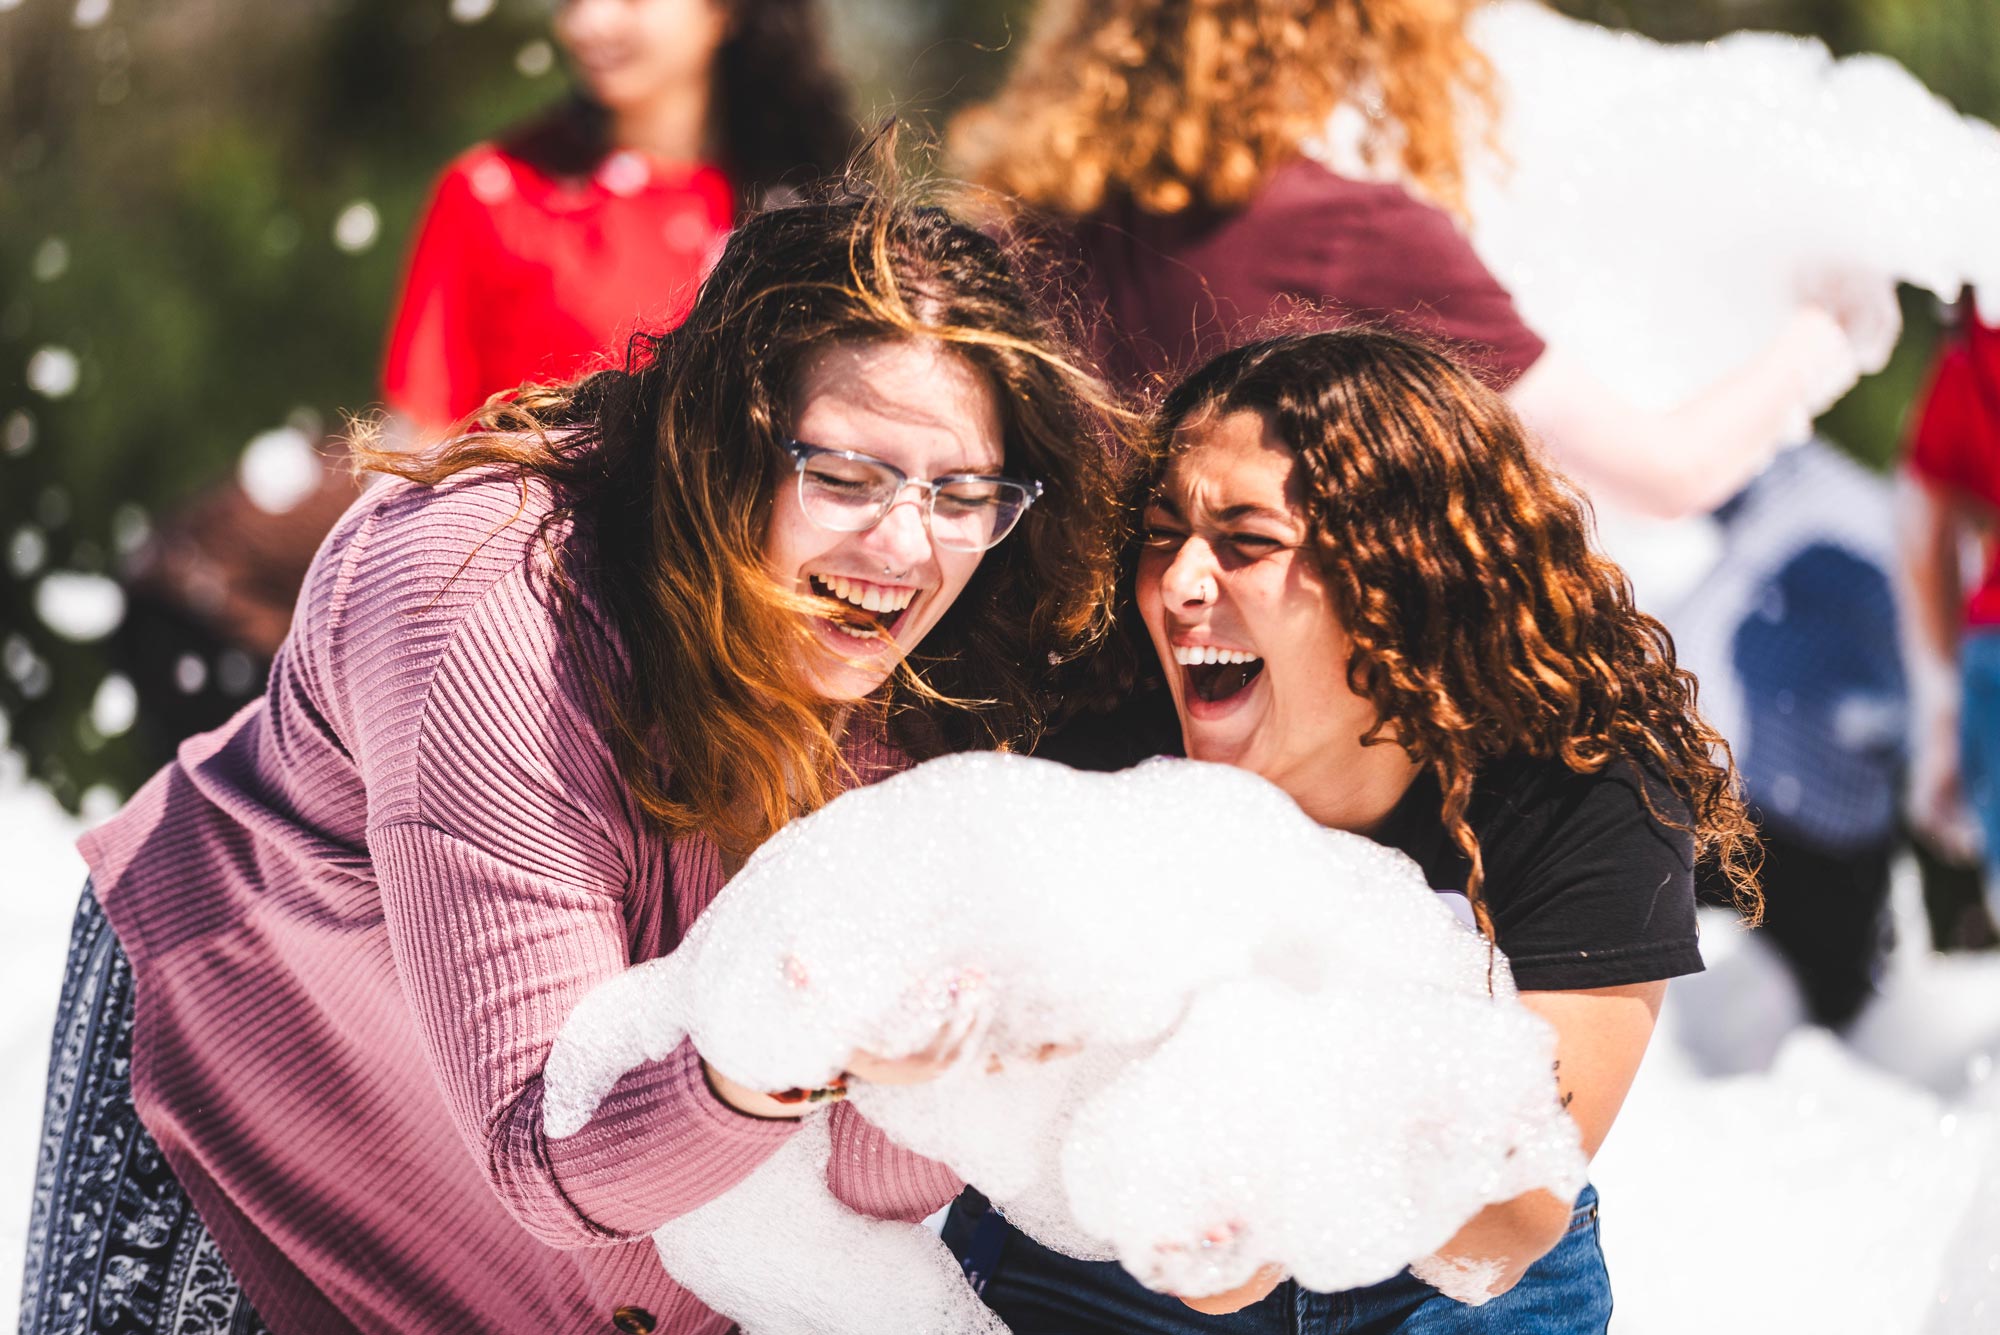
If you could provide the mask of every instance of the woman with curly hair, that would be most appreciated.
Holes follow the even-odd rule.
[[[1591,549],[1588,509],[1546,466],[1508,405],[1445,355],[1387,332],[1346,330],[1280,337],[1229,352],[1196,372],[1166,398],[1138,482],[1144,527],[1127,559],[1129,634],[1149,642],[1157,663],[1111,725],[1068,735],[1045,755],[1107,769],[1162,751],[1247,768],[1279,785],[1324,826],[1366,834],[1413,856],[1436,886],[1463,893],[1468,915],[1506,957],[1524,1001],[1556,1030],[1560,1093],[1593,1155],[1609,1129],[1642,1057],[1669,977],[1699,970],[1691,870],[1696,857],[1712,857],[1749,901],[1752,836],[1721,741],[1694,711],[1694,688],[1658,622],[1635,610],[1623,573]],[[1212,1322],[1139,1285],[1116,1266],[1061,1258],[962,1202],[946,1235],[987,1282],[985,1298],[1018,1335],[1091,1332],[1603,1332],[1611,1310],[1592,1189],[1573,1202],[1536,1192],[1485,1208],[1437,1254],[1369,1290],[1319,1295],[1267,1272],[1243,1290],[1188,1305],[1232,1317]],[[1477,1309],[1448,1299],[1422,1280],[1474,1275],[1497,1297]]]
[[[1380,321],[1444,343],[1506,395],[1562,467],[1584,485],[1640,514],[1668,517],[1704,512],[1731,496],[1816,414],[1885,358],[1898,320],[1885,286],[1847,283],[1836,273],[1802,275],[1795,314],[1771,344],[1679,406],[1642,408],[1618,395],[1524,324],[1509,294],[1480,261],[1454,219],[1463,201],[1462,145],[1485,131],[1497,101],[1490,65],[1466,34],[1472,0],[1044,0],[1007,82],[993,100],[953,124],[952,147],[972,178],[1021,204],[1048,235],[1056,276],[1078,290],[1078,325],[1115,376],[1133,386],[1167,382],[1263,328],[1275,315],[1324,327]]]
[[[91,871],[64,985],[21,1331],[326,1332],[716,1332],[729,1326],[663,1273],[647,1234],[741,1182],[793,1132],[798,1107],[719,1077],[688,1047],[627,1074],[586,1135],[553,1140],[544,1127],[541,1074],[560,1024],[597,982],[674,948],[744,856],[785,821],[842,791],[947,749],[1029,744],[1043,723],[1041,674],[1108,631],[1116,555],[1106,433],[1123,420],[1051,335],[999,246],[941,210],[863,192],[759,213],[738,228],[683,325],[643,339],[631,365],[489,407],[478,430],[421,455],[363,451],[365,464],[396,477],[355,504],[323,546],[263,698],[200,738],[82,843]],[[834,1112],[833,1188],[862,1212],[919,1220],[959,1190],[949,1171],[890,1145],[844,1109]],[[934,1063],[854,1054],[856,1074],[914,1079]]]

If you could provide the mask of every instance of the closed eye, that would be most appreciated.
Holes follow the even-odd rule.
[[[1227,560],[1244,563],[1255,561],[1287,549],[1290,545],[1280,539],[1262,534],[1242,532],[1224,534],[1214,544],[1220,556]]]

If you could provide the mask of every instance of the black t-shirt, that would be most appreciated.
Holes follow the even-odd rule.
[[[1575,990],[1664,979],[1702,970],[1695,916],[1691,833],[1666,822],[1687,822],[1688,807],[1661,779],[1631,762],[1614,763],[1598,774],[1578,774],[1557,760],[1509,757],[1488,765],[1476,782],[1467,814],[1486,868],[1482,896],[1521,990]],[[1178,728],[1163,698],[1083,719],[1046,742],[1037,753],[1079,768],[1114,771],[1154,755],[1180,755]],[[1414,782],[1375,837],[1417,860],[1433,887],[1463,893],[1470,865],[1443,826],[1440,789],[1427,772]]]

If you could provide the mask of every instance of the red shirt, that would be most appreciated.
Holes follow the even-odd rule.
[[[2000,330],[1968,320],[1965,334],[1946,347],[1933,373],[1931,383],[1914,416],[1916,424],[1909,455],[1909,468],[1922,479],[1952,490],[2000,513]],[[1967,603],[1966,624],[1981,627],[2000,626],[2000,546],[1990,550],[1985,575]]]
[[[563,380],[622,360],[625,342],[634,331],[671,327],[685,316],[701,280],[733,222],[734,194],[725,176],[715,167],[667,168],[630,151],[613,152],[588,177],[557,177],[498,146],[482,144],[447,168],[421,225],[388,346],[382,389],[390,406],[426,426],[450,423],[476,408],[492,394],[530,380]]]

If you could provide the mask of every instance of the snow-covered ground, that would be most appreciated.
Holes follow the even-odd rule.
[[[2000,1328],[2000,1079],[2000,957],[1942,958],[1927,954],[1913,877],[1904,869],[1895,892],[1900,941],[1883,996],[1846,1043],[1797,1023],[1797,1000],[1758,942],[1714,917],[1704,927],[1710,973],[1675,985],[1659,1038],[1594,1173],[1605,1202],[1603,1229],[1617,1296],[1615,1335],[1764,1335],[1776,1331],[1845,1335],[1983,1335]],[[50,1027],[70,917],[84,872],[70,845],[76,826],[0,758],[0,827],[15,889],[0,900],[0,1239],[0,1314],[16,1308]]]

